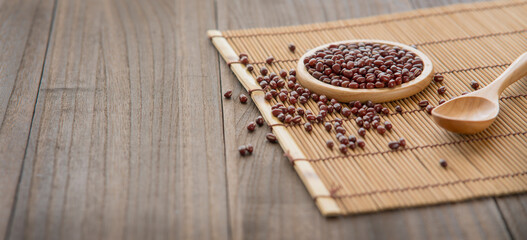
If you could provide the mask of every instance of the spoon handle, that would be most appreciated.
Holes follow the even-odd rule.
[[[527,53],[524,53],[519,57],[494,81],[486,87],[491,95],[487,97],[499,96],[507,87],[518,80],[527,75]]]

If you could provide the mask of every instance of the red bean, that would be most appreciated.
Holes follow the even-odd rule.
[[[298,115],[303,116],[305,112],[304,109],[300,108],[297,108],[297,113]]]
[[[333,148],[334,144],[335,143],[331,140],[327,140],[326,143],[327,147],[331,149]]]
[[[301,122],[301,116],[297,116],[299,115],[295,116],[292,120],[293,123],[297,124]]]
[[[364,121],[363,126],[364,129],[370,129],[371,127],[371,125],[369,121]]]
[[[437,82],[442,82],[444,79],[445,78],[441,75],[435,75],[434,77],[434,81]]]
[[[324,126],[327,132],[328,130],[328,132],[331,131],[332,127],[331,123],[327,122],[324,124]]]
[[[441,87],[437,89],[438,94],[443,95],[446,91],[446,87],[445,86],[441,86]]]
[[[346,134],[346,131],[343,127],[339,126],[335,128],[335,130],[337,133]]]
[[[272,97],[272,93],[268,92],[266,92],[264,98],[268,101],[272,100],[273,96]]]
[[[240,58],[240,62],[244,65],[247,65],[249,62],[248,57],[244,56]]]
[[[269,72],[267,68],[264,66],[265,67],[261,67],[260,72],[263,76],[266,76],[268,73]]]
[[[254,122],[250,122],[247,127],[247,128],[250,132],[254,131],[256,127],[256,123]]]
[[[272,109],[271,112],[273,116],[278,117],[279,114],[283,113],[282,110],[281,110],[277,108],[276,109]]]
[[[308,132],[311,132],[313,129],[312,124],[308,122],[307,121],[304,125],[304,129]]]
[[[385,126],[386,130],[390,130],[394,127],[393,126],[390,121],[385,121],[384,124],[384,128]]]
[[[341,153],[346,154],[348,150],[347,146],[344,144],[340,144],[339,149],[341,152]]]
[[[238,152],[239,150],[240,155],[244,156],[249,153],[248,152],[248,151],[245,145],[242,145],[238,147]]]
[[[357,139],[356,143],[358,147],[363,148],[365,147],[366,143],[365,144],[364,140],[360,139]]]
[[[268,133],[266,134],[266,138],[269,142],[274,143],[278,142],[277,141],[277,140],[276,136],[272,133]]]
[[[347,144],[349,143],[349,139],[343,135],[344,136],[342,136],[338,138],[339,142],[343,144]]]
[[[439,161],[440,166],[444,168],[446,168],[448,165],[446,161],[447,160],[441,159]]]
[[[350,109],[346,107],[343,107],[341,111],[341,114],[345,117],[349,117],[352,113]]]
[[[384,134],[386,132],[386,128],[382,126],[378,126],[377,128],[377,132],[380,134]]]
[[[295,52],[296,47],[293,43],[289,43],[288,45],[288,49],[292,52]]]
[[[404,110],[400,107],[402,106],[397,105],[396,107],[395,105],[395,111],[400,113]]]
[[[232,91],[230,90],[229,90],[225,92],[224,95],[225,98],[230,99],[232,95]]]
[[[400,138],[398,141],[398,142],[401,147],[405,147],[406,145],[406,140],[404,138]]]
[[[389,148],[393,149],[394,150],[399,148],[399,146],[400,146],[398,141],[390,141],[388,144]]]
[[[253,65],[251,64],[247,64],[246,67],[247,71],[252,72],[254,69]]]
[[[479,87],[479,83],[473,80],[470,82],[470,86],[474,89],[478,89]]]
[[[247,144],[246,147],[246,148],[250,155],[251,154],[252,154],[254,150],[254,148],[251,144]]]
[[[429,104],[428,100],[421,100],[418,104],[419,106],[423,108],[427,106]]]
[[[260,126],[262,126],[264,124],[264,120],[262,116],[258,116],[255,121],[257,125],[258,124]]]
[[[248,99],[248,97],[244,94],[240,94],[239,97],[240,102],[242,103],[246,103]]]
[[[432,109],[433,111],[434,107],[435,106],[429,105],[427,107],[426,105],[426,110],[428,114],[432,114]]]
[[[279,121],[284,122],[285,118],[286,117],[284,113],[280,113],[277,117]]]
[[[270,56],[266,59],[266,63],[268,64],[272,64],[274,60],[274,57]]]
[[[361,128],[358,129],[358,134],[361,136],[365,136],[366,134],[366,130],[365,129],[361,127]]]

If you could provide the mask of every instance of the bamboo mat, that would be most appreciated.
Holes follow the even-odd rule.
[[[276,126],[272,128],[287,156],[293,160],[294,167],[323,215],[342,215],[459,201],[480,197],[525,192],[527,188],[527,82],[523,79],[512,85],[502,94],[500,115],[493,125],[484,132],[474,135],[458,135],[444,131],[434,124],[429,114],[417,105],[420,100],[428,99],[435,107],[440,99],[449,99],[471,89],[469,82],[474,79],[483,87],[501,74],[512,61],[527,50],[527,1],[500,1],[461,5],[456,5],[374,17],[299,26],[259,29],[251,29],[219,32],[215,30],[207,32],[213,43],[247,90],[261,89],[255,79],[259,69],[265,65],[271,72],[278,73],[280,69],[292,69],[305,51],[325,43],[353,39],[382,39],[413,45],[430,57],[434,65],[434,70],[446,78],[442,83],[432,82],[430,86],[420,93],[409,98],[384,104],[393,113],[381,119],[393,122],[394,129],[381,136],[370,129],[364,138],[367,144],[365,149],[358,148],[343,155],[335,148],[329,151],[324,142],[329,139],[336,141],[334,129],[328,134],[321,123],[315,123],[313,132],[307,133],[301,125]],[[281,123],[271,115],[271,105],[263,97],[265,93],[253,90],[251,96],[269,125]],[[238,60],[238,53],[247,53],[256,70],[250,74]],[[391,151],[386,144],[403,136],[407,141],[407,147],[401,150]],[[357,136],[357,127],[352,117],[342,124],[348,132]],[[319,109],[311,99],[305,107],[317,114]],[[436,94],[439,86],[446,86],[448,90],[444,96]],[[439,158],[448,161],[448,166],[445,170],[438,164]],[[265,59],[272,55],[277,60],[271,65],[265,64]],[[295,43],[297,50],[293,53],[289,51],[287,43]],[[401,114],[394,111],[395,105],[400,105],[404,110]],[[345,118],[334,112],[329,118]],[[271,104],[281,100],[274,99]]]

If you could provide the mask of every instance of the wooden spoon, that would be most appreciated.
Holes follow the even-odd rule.
[[[507,70],[494,81],[486,87],[468,94],[450,100],[435,108],[432,112],[432,116],[435,122],[444,129],[457,133],[470,134],[481,132],[490,126],[496,118],[499,112],[499,97],[503,90],[516,81],[527,75],[527,53],[524,53],[509,66]]]
[[[340,102],[361,101],[365,101],[370,100],[374,102],[384,102],[396,100],[408,97],[421,91],[428,86],[433,76],[433,68],[432,63],[426,55],[420,51],[410,46],[399,43],[389,41],[379,40],[359,39],[361,40],[351,40],[331,43],[320,46],[313,49],[304,54],[299,60],[297,68],[297,78],[300,84],[314,92],[319,94],[323,94],[330,98],[333,98]],[[423,71],[416,79],[400,85],[394,88],[357,89],[340,87],[325,83],[315,78],[308,73],[304,65],[304,59],[319,50],[326,48],[332,44],[342,44],[359,43],[366,42],[384,44],[401,48],[414,53],[422,59],[423,63]]]

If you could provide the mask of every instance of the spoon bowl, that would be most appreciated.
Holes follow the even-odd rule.
[[[384,102],[397,100],[411,96],[421,91],[429,85],[433,76],[433,66],[431,60],[422,52],[414,48],[404,44],[389,41],[368,39],[360,39],[358,40],[352,40],[336,42],[319,46],[307,52],[299,59],[297,69],[297,78],[300,84],[305,87],[316,93],[325,95],[330,98],[333,98],[340,102],[361,101]],[[313,77],[306,69],[304,63],[304,59],[319,50],[324,49],[333,44],[343,44],[362,43],[366,42],[377,43],[399,48],[414,53],[423,60],[423,72],[415,79],[392,88],[357,89],[353,89],[344,87],[336,86],[323,82]]]
[[[453,132],[465,134],[472,134],[480,132],[489,127],[494,121],[498,115],[499,111],[499,97],[503,90],[516,81],[527,75],[527,53],[524,53],[509,66],[510,67],[494,81],[484,88],[466,95],[458,97],[446,102],[432,110],[432,115],[433,119],[440,127]]]
[[[443,104],[434,109],[432,117],[438,125],[450,131],[465,134],[473,134],[482,131],[490,126],[496,118],[499,112],[499,106],[494,102],[486,98],[475,96],[461,96]]]

